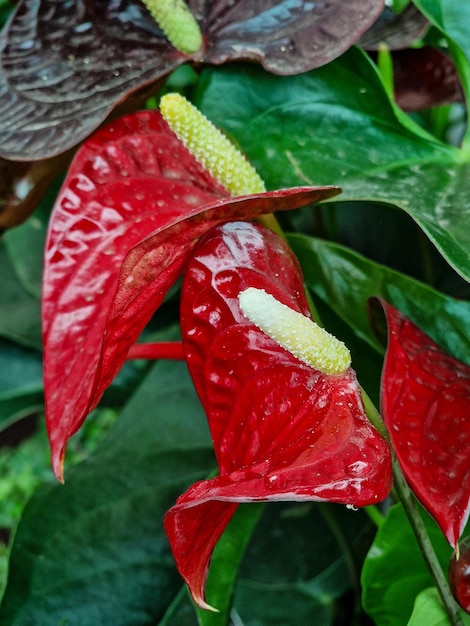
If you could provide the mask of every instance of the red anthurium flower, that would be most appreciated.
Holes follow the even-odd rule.
[[[185,354],[192,378],[207,414],[220,472],[219,477],[194,484],[165,516],[165,526],[177,565],[197,604],[205,609],[204,586],[209,562],[214,548],[239,502],[282,500],[304,500],[327,501],[360,506],[378,502],[388,495],[392,480],[390,453],[387,442],[376,432],[366,417],[355,372],[349,366],[340,374],[326,374],[302,361],[250,321],[242,311],[239,296],[249,288],[262,289],[291,310],[310,318],[299,264],[283,239],[261,226],[240,222],[214,227],[199,244],[186,269],[182,292],[181,327]]]
[[[157,111],[143,111],[123,118],[100,130],[83,145],[71,166],[52,213],[46,246],[42,303],[46,419],[51,443],[54,472],[61,478],[66,443],[97,403],[125,360],[129,350],[181,272],[199,237],[215,225],[231,219],[251,219],[261,214],[304,206],[336,194],[339,190],[333,187],[308,187],[275,191],[233,198],[201,165],[176,137]]]
[[[450,356],[408,319],[387,302],[380,300],[388,322],[388,345],[382,380],[382,412],[395,451],[404,474],[412,489],[423,505],[436,520],[451,545],[455,547],[468,518],[470,505],[470,367]]]

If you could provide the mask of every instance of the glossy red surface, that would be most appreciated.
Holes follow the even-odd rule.
[[[197,604],[204,607],[204,583],[212,551],[239,502],[287,500],[305,500],[326,501],[361,506],[378,502],[388,496],[392,480],[389,446],[370,424],[365,414],[360,391],[354,371],[350,369],[341,375],[328,376],[304,364],[245,318],[239,307],[238,294],[248,287],[262,288],[293,309],[310,316],[304,293],[302,275],[297,261],[283,239],[261,226],[238,222],[216,227],[209,232],[197,248],[186,270],[182,293],[181,326],[186,359],[196,388],[206,411],[221,475],[192,486],[166,515],[165,525],[179,570],[187,582]]]

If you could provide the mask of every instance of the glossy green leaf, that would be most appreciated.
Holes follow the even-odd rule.
[[[321,298],[347,323],[354,328],[357,334],[378,349],[382,349],[370,327],[367,314],[367,299],[372,296],[381,296],[409,317],[424,331],[452,355],[470,364],[470,339],[468,332],[470,321],[470,302],[449,297],[416,280],[410,278],[385,266],[373,262],[345,247],[318,239],[301,235],[290,235],[289,242],[301,263],[307,285],[315,294]]]
[[[206,584],[206,599],[211,606],[217,607],[218,613],[196,608],[201,626],[224,626],[228,623],[233,601],[233,592],[240,562],[253,531],[265,507],[263,503],[253,503],[240,506],[224,532],[215,549],[212,558],[208,578]]]
[[[436,588],[432,587],[425,590],[419,593],[416,599],[413,612],[407,626],[450,626],[449,618],[443,606]],[[470,616],[466,615],[462,612],[461,616],[465,625],[470,624]]]
[[[395,505],[390,509],[384,522],[378,531],[373,544],[365,560],[362,572],[363,604],[366,611],[372,618],[377,626],[404,626],[411,617],[416,596],[422,591],[432,586],[433,581],[424,561],[410,525],[401,505]],[[451,555],[451,550],[439,528],[429,517],[425,515],[424,520],[426,528],[443,569],[446,569]]]
[[[112,624],[118,626],[141,626],[157,623],[181,588],[181,580],[174,567],[162,524],[163,514],[187,484],[208,474],[215,465],[204,417],[183,363],[160,363],[155,366],[92,458],[66,472],[66,485],[45,485],[36,492],[25,511],[12,548],[9,580],[0,610],[0,623],[5,626],[44,626],[96,624]]]
[[[389,99],[374,66],[360,50],[352,49],[326,67],[297,76],[279,78],[268,75],[258,68],[237,66],[205,71],[200,82],[198,104],[208,117],[239,141],[269,187],[296,185],[300,183],[335,184],[343,187],[343,200],[374,200],[393,204],[406,212],[415,220],[452,266],[466,279],[470,281],[470,231],[468,227],[470,212],[466,199],[470,191],[470,168],[465,153],[437,141],[413,124]],[[231,98],[224,97],[230,90]]]

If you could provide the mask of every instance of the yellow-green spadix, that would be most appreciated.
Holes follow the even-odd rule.
[[[280,302],[264,290],[250,287],[239,294],[239,301],[242,312],[249,320],[297,358],[313,368],[329,375],[336,375],[344,373],[349,367],[351,363],[350,353],[346,345],[310,319]]]
[[[171,44],[178,50],[186,54],[194,54],[201,48],[202,42],[202,35],[198,23],[189,9],[183,0],[143,0],[143,2]]]
[[[216,128],[201,112],[182,96],[177,93],[170,93],[163,96],[160,103],[160,110],[163,117],[173,131],[192,154],[229,193],[234,196],[248,195],[266,192],[264,183],[256,171],[246,158],[223,133]]]

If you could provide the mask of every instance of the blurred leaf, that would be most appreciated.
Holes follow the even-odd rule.
[[[24,346],[41,349],[42,343],[40,321],[40,300],[25,290],[17,276],[6,249],[5,242],[0,239],[0,276],[1,280],[0,301],[0,336],[11,340]]]
[[[40,354],[23,348],[15,344],[0,340],[0,432],[16,420],[36,410],[40,409],[43,405],[42,360]]]
[[[433,585],[433,581],[424,561],[410,525],[401,505],[397,504],[390,509],[384,523],[379,529],[373,544],[365,560],[362,573],[363,605],[366,611],[372,618],[377,626],[402,626],[407,623],[412,613],[416,596],[422,591]],[[426,528],[443,569],[446,570],[452,551],[437,525],[427,515],[423,515]]]
[[[267,505],[263,516],[253,536],[243,561],[235,596],[235,608],[244,626],[256,626],[262,624],[281,626],[296,626],[300,624],[331,625],[341,616],[341,606],[338,601],[349,588],[354,590],[358,582],[359,570],[355,571],[356,564],[362,560],[361,545],[367,536],[368,520],[362,512],[349,510],[345,507],[312,503],[278,503]],[[353,601],[343,606],[345,623],[351,623],[358,610]],[[350,553],[341,552],[345,545],[349,547]]]
[[[4,236],[5,245],[12,263],[24,289],[37,298],[41,298],[41,292],[44,250],[49,217],[58,189],[53,189],[46,197],[32,216],[21,225],[6,232]]]
[[[409,49],[396,51],[393,55],[394,83],[395,92],[394,96],[398,105],[406,111],[414,111],[425,109],[463,100],[463,94],[458,76],[454,65],[450,58],[434,48],[428,46],[417,49]],[[419,75],[419,82],[415,79]]]
[[[370,327],[367,312],[367,299],[372,296],[381,296],[409,317],[424,331],[452,355],[470,365],[470,339],[468,332],[470,321],[470,302],[451,298],[418,281],[371,261],[349,249],[339,245],[321,240],[300,235],[289,235],[289,241],[302,266],[306,282],[309,288],[322,299],[365,340],[381,352],[383,348],[377,340]]]
[[[87,623],[123,626],[142,626],[156,623],[181,588],[181,580],[175,570],[162,526],[162,515],[185,486],[210,472],[215,463],[204,417],[183,363],[157,363],[92,458],[66,473],[67,485],[45,485],[36,492],[25,511],[12,547],[8,585],[0,609],[0,622],[6,626],[55,626],[59,623],[77,626]]]
[[[254,13],[251,0],[226,1],[190,0],[188,5],[200,23],[204,38],[203,48],[194,55],[186,55],[173,48],[142,3],[136,0],[114,3],[87,0],[58,3],[51,0],[23,0],[18,7],[13,20],[5,30],[0,72],[0,116],[2,120],[0,136],[1,154],[8,159],[37,159],[55,155],[79,143],[106,118],[116,104],[143,87],[154,84],[187,60],[218,64],[236,59],[247,59],[260,62],[270,71],[282,74],[298,73],[326,63],[348,48],[376,18],[383,5],[383,0],[334,0],[328,4],[267,0]]]
[[[450,51],[452,54],[460,75],[467,101],[470,94],[470,40],[468,34],[468,25],[470,22],[470,4],[467,2],[456,2],[453,0],[416,0],[415,4],[442,33],[448,39]],[[469,149],[470,135],[470,126],[467,130],[465,143]]]
[[[412,123],[388,98],[375,68],[362,52],[354,48],[328,66],[300,76],[283,78],[281,82],[258,68],[233,66],[214,71],[206,69],[199,83],[199,106],[210,119],[236,138],[269,186],[286,186],[315,181],[340,185],[343,189],[342,200],[372,200],[393,204],[405,211],[415,220],[452,266],[466,279],[470,281],[470,231],[468,227],[470,210],[466,201],[470,190],[470,165],[465,153],[439,142]],[[231,98],[224,97],[230,90]]]
[[[385,44],[390,50],[404,49],[423,36],[429,27],[429,23],[425,16],[421,13],[413,3],[409,3],[405,0],[408,5],[403,11],[398,13],[393,9],[387,6],[376,21],[363,35],[356,44],[367,50],[377,50],[380,46]]]
[[[31,215],[55,179],[69,164],[73,150],[63,154],[37,162],[26,161],[22,162],[8,161],[0,157],[0,229],[7,229],[22,223]]]

